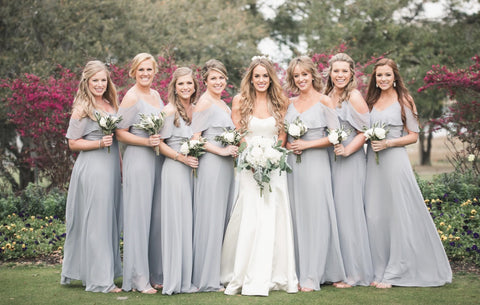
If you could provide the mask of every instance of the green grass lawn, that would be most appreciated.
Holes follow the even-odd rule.
[[[2,264],[0,268],[0,304],[66,304],[70,305],[81,304],[218,304],[226,305],[235,304],[340,304],[344,305],[353,304],[423,304],[480,304],[480,278],[476,274],[460,272],[454,275],[453,283],[441,287],[433,288],[405,288],[395,287],[391,289],[382,290],[371,287],[356,287],[348,289],[338,289],[331,286],[323,286],[320,292],[289,294],[282,292],[272,292],[268,297],[227,296],[222,293],[207,293],[185,294],[166,296],[160,294],[152,295],[144,295],[136,292],[109,294],[85,292],[79,280],[68,286],[59,285],[60,279],[61,265],[45,266]],[[116,284],[121,286],[121,279]]]

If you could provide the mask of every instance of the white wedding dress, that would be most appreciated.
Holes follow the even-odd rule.
[[[272,172],[270,184],[271,192],[266,184],[262,196],[251,171],[243,170],[236,175],[239,180],[238,189],[238,194],[225,235],[222,251],[221,268],[221,281],[226,287],[225,294],[231,295],[235,294],[268,296],[270,290],[284,290],[291,294],[298,291],[298,281],[296,276],[292,225],[286,174],[279,175],[277,171]],[[277,131],[274,117],[260,119],[252,116],[249,125],[248,132],[245,137],[247,144],[254,136],[261,136],[270,140],[277,137]]]

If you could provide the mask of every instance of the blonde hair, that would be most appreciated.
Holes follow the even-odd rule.
[[[334,85],[331,76],[332,69],[333,63],[338,62],[344,62],[348,63],[351,76],[349,82],[345,87],[339,99],[340,104],[341,103],[349,100],[352,91],[357,88],[357,81],[355,77],[355,63],[352,58],[348,55],[344,53],[338,53],[332,57],[329,61],[329,66],[328,71],[326,88],[324,93],[327,95],[334,89]]]
[[[208,78],[209,73],[213,70],[218,72],[223,75],[226,79],[228,79],[227,72],[227,70],[222,62],[218,60],[214,59],[211,59],[206,62],[201,71],[201,75],[204,82],[206,82]]]
[[[312,76],[312,84],[314,89],[319,92],[322,92],[323,87],[323,83],[322,78],[320,72],[316,69],[315,65],[310,57],[306,56],[300,56],[291,60],[288,66],[287,71],[286,81],[285,88],[287,91],[292,93],[296,95],[299,93],[299,90],[295,83],[294,75],[294,71],[297,66],[309,72]]]
[[[105,64],[98,60],[94,60],[87,63],[84,68],[78,89],[73,102],[73,110],[79,111],[81,119],[82,118],[87,116],[93,120],[96,120],[94,115],[95,105],[96,105],[95,98],[89,88],[89,79],[99,72],[105,71],[107,78],[107,87],[102,97],[110,103],[116,112],[118,109],[118,100],[116,88],[111,79],[110,74]]]
[[[191,68],[185,67],[180,67],[172,73],[172,78],[168,86],[168,102],[175,106],[176,110],[174,124],[176,127],[180,127],[179,118],[180,117],[183,119],[187,125],[191,125],[191,120],[188,116],[186,111],[177,94],[175,88],[177,81],[179,78],[190,74],[194,83],[194,87],[195,91],[193,93],[190,98],[190,104],[194,104],[196,100],[199,87],[198,82]]]
[[[254,104],[256,97],[256,91],[254,86],[252,83],[253,70],[259,65],[263,66],[266,69],[271,81],[267,90],[268,109],[270,113],[276,120],[276,126],[278,130],[283,130],[284,118],[288,104],[288,99],[284,94],[273,64],[265,57],[257,57],[252,60],[241,82],[240,91],[240,125],[241,129],[247,129],[250,117],[253,113]]]
[[[154,72],[155,75],[158,71],[158,65],[155,59],[151,54],[147,53],[138,53],[133,59],[130,66],[129,75],[131,78],[135,78],[136,72],[138,68],[139,65],[143,62],[147,60],[151,60],[153,64]]]

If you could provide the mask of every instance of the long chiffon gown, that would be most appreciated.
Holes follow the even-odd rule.
[[[296,269],[300,287],[320,290],[320,285],[326,282],[337,282],[346,279],[340,249],[336,217],[333,198],[329,158],[327,148],[313,148],[302,151],[300,163],[296,163],[296,155],[292,154],[288,156],[288,161],[292,168],[292,172],[288,174],[288,182],[295,245]],[[327,128],[338,128],[338,120],[334,110],[327,107],[319,101],[304,112],[299,113],[292,103],[289,105],[285,119],[289,124],[299,117],[309,129],[301,138],[308,141],[322,138],[327,135]],[[288,141],[292,143],[293,139],[289,136]]]
[[[157,156],[153,148],[144,146],[127,145],[123,158],[123,182],[124,216],[124,246],[123,269],[123,291],[129,291],[133,289],[143,291],[152,288],[150,283],[161,284],[163,280],[160,234],[160,211],[159,207],[160,197],[160,181],[162,165],[164,159],[162,155]],[[152,114],[159,115],[163,107],[162,101],[158,99],[158,107],[153,106],[140,98],[135,105],[127,108],[120,107],[119,113],[124,118],[119,124],[119,128],[128,128],[131,133],[145,138],[149,137],[148,133],[132,125],[140,122],[140,114]]]
[[[340,244],[341,251],[346,274],[346,278],[344,282],[352,286],[357,285],[367,286],[373,281],[373,270],[365,214],[364,193],[366,170],[366,158],[365,151],[362,146],[359,150],[347,157],[337,156],[335,162],[335,155],[333,149],[329,150],[332,173],[332,181]],[[346,147],[357,135],[357,131],[361,131],[370,125],[368,113],[362,114],[358,113],[349,102],[344,102],[336,110],[340,124],[349,134],[347,138],[341,143]]]
[[[369,144],[367,154],[367,166],[365,200],[366,214],[374,271],[374,281],[400,286],[440,286],[452,281],[452,273],[448,260],[432,219],[428,211],[412,170],[405,147],[392,147],[378,152],[379,164],[375,162],[375,154]],[[389,131],[386,139],[394,139],[402,136],[404,128],[401,118],[401,105],[396,102],[382,111],[377,111],[374,106],[371,112],[370,123],[385,123]],[[405,107],[406,121],[406,126],[410,131],[419,132],[418,124],[409,108]]]
[[[285,173],[272,172],[270,185],[272,192],[266,187],[262,197],[251,171],[244,170],[238,173],[239,183],[239,191],[225,235],[222,251],[221,268],[221,281],[226,287],[225,294],[231,295],[236,294],[268,296],[270,290],[284,290],[290,293],[298,292],[298,282],[295,272],[295,264],[292,227],[288,195],[287,179]],[[274,142],[277,132],[274,117],[260,119],[252,116],[249,122],[248,129],[249,133],[245,137],[247,143],[255,136],[263,136],[268,141]]]
[[[75,163],[72,173],[69,188],[66,207],[66,238],[64,248],[64,258],[62,267],[61,284],[69,284],[71,280],[81,280],[87,291],[107,293],[115,287],[114,278],[121,276],[122,271],[121,266],[119,243],[121,215],[121,195],[120,164],[118,144],[115,138],[109,152],[106,148],[80,152]],[[78,120],[71,118],[66,137],[70,139],[83,139],[97,141],[103,137],[103,133],[97,123],[88,117]]]
[[[192,285],[193,253],[193,221],[192,217],[193,205],[193,178],[192,168],[177,160],[166,158],[163,166],[161,183],[162,189],[160,204],[162,212],[161,215],[161,234],[163,267],[164,277],[162,293],[169,295],[176,293],[185,293],[196,292],[197,288]],[[174,125],[174,114],[165,118],[165,124],[160,134],[162,138],[168,146],[178,152],[183,142],[191,138],[193,134],[190,126],[186,125],[180,116],[179,119],[179,128]]]
[[[234,175],[233,160],[231,156],[221,156],[207,152],[199,158],[199,166],[197,171],[198,177],[194,182],[193,223],[193,284],[201,291],[217,291],[222,287],[220,281],[220,269],[221,251],[226,220],[232,206],[234,186]],[[215,103],[203,111],[193,113],[192,126],[193,133],[202,132],[202,137],[206,138],[210,144],[222,147],[221,143],[215,141],[215,137],[223,133],[225,129],[235,129],[229,114]]]

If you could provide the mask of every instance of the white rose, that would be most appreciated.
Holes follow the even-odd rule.
[[[386,133],[385,129],[381,128],[375,128],[375,134],[377,138],[381,140],[385,138],[386,134]]]
[[[189,148],[188,142],[184,142],[181,146],[180,149],[180,153],[184,154],[182,155],[187,155],[189,152],[190,151]]]
[[[282,156],[282,153],[277,150],[270,147],[266,149],[265,154],[266,159],[270,161],[271,163],[276,165],[279,163]]]
[[[346,132],[344,130],[343,132],[342,130],[341,135],[342,140],[345,140],[347,137],[348,136]]]
[[[299,137],[301,132],[301,131],[300,127],[294,124],[290,124],[288,128],[288,134],[294,137]]]
[[[224,134],[224,139],[229,143],[233,143],[235,139],[235,136],[233,132],[229,132]]]
[[[107,127],[106,124],[107,123],[105,117],[101,117],[99,122],[100,126],[105,127]]]
[[[328,136],[328,140],[334,145],[338,144],[339,143],[338,138],[338,134],[335,132],[331,132]]]
[[[473,154],[469,154],[467,159],[469,162],[473,162],[475,159],[475,155]]]
[[[190,145],[188,146],[193,147],[199,144],[201,142],[197,140],[191,140],[190,143]]]
[[[371,138],[373,134],[373,130],[371,129],[369,129],[364,132],[364,136],[368,139],[369,139]]]

